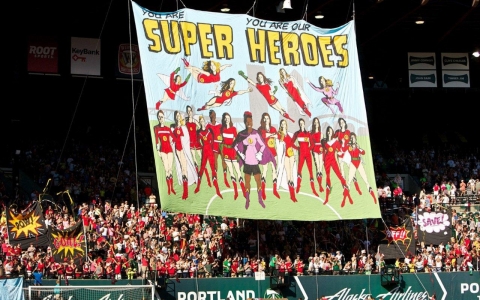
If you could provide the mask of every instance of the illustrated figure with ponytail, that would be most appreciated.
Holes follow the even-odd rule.
[[[221,151],[220,146],[222,143],[222,133],[221,135],[222,124],[216,121],[216,113],[214,110],[210,110],[209,113],[210,123],[206,124],[206,128],[211,130],[213,132],[214,138],[213,150],[214,154],[215,169],[218,174],[218,157],[220,156],[222,167],[224,183],[227,188],[230,188],[227,177],[227,166],[223,158],[223,155]]]
[[[337,161],[337,154],[341,149],[341,145],[339,141],[334,137],[334,131],[332,127],[328,126],[326,130],[325,138],[322,139],[322,145],[324,149],[324,164],[326,179],[326,195],[325,199],[324,204],[327,204],[329,200],[329,196],[332,190],[332,186],[330,172],[332,169],[337,176],[341,183],[343,188],[343,199],[340,207],[344,207],[347,197],[351,205],[353,201],[350,195],[348,186],[346,185],[346,181],[342,175]]]
[[[154,132],[156,143],[156,149],[162,161],[165,170],[166,182],[169,196],[171,193],[176,194],[173,185],[173,178],[172,173],[174,157],[173,156],[173,150],[172,146],[173,142],[173,137],[171,129],[165,125],[165,121],[164,112],[160,109],[157,113],[157,117],[159,124],[154,126],[153,130]]]
[[[323,175],[322,171],[323,165],[323,160],[324,150],[321,142],[322,138],[320,121],[316,116],[313,120],[311,132],[310,133],[312,146],[313,144],[312,153],[317,173],[316,174],[317,181],[319,185],[320,192],[324,191],[322,184],[322,179]]]
[[[299,130],[294,134],[293,141],[294,145],[297,141],[298,145],[296,148],[298,151],[298,163],[297,178],[296,193],[299,193],[301,186],[303,165],[306,163],[309,175],[311,189],[314,195],[318,197],[318,194],[315,189],[312,166],[312,156],[311,152],[313,148],[310,132],[306,131],[305,120],[301,118],[298,120]]]
[[[156,110],[159,110],[161,104],[168,100],[175,100],[177,94],[181,98],[185,100],[190,100],[180,89],[187,84],[187,83],[191,75],[192,74],[188,74],[187,78],[182,83],[182,77],[176,73],[180,72],[180,67],[179,67],[168,76],[163,74],[157,74],[160,78],[168,87],[164,91],[162,98],[156,103]]]
[[[188,186],[192,184],[198,180],[198,175],[195,168],[189,147],[190,147],[190,141],[189,137],[188,130],[184,124],[184,120],[182,114],[178,111],[174,111],[174,119],[175,123],[171,125],[172,136],[175,148],[177,177],[183,188],[182,200],[186,200],[188,197]]]
[[[190,105],[186,105],[186,111],[187,115],[185,120],[185,124],[188,130],[190,141],[190,148],[191,154],[197,173],[199,173],[199,165],[198,167],[197,157],[201,157],[201,151],[202,147],[197,137],[197,130],[199,129],[200,125],[198,121],[194,116],[192,107]],[[211,185],[210,179],[207,170],[204,171],[207,172],[207,182],[210,187]]]
[[[207,110],[211,108],[219,107],[223,105],[227,106],[231,104],[234,96],[245,94],[254,90],[250,87],[248,89],[244,90],[235,91],[234,89],[236,84],[236,80],[234,78],[230,78],[225,81],[221,82],[221,86],[219,91],[209,100],[201,107],[196,109],[198,111]]]
[[[343,108],[340,101],[335,97],[338,93],[339,88],[339,84],[337,82],[337,87],[335,90],[331,79],[326,79],[323,75],[318,78],[319,83],[319,87],[316,86],[307,79],[307,83],[316,91],[324,94],[324,97],[320,100],[331,110],[332,114],[336,114],[335,113],[333,106],[337,106],[337,107],[341,114],[343,114]]]
[[[222,143],[221,147],[222,151],[223,159],[227,166],[227,169],[230,174],[233,187],[234,191],[234,200],[236,200],[238,196],[237,179],[241,187],[242,192],[245,198],[246,196],[246,190],[244,181],[241,175],[240,167],[237,158],[237,154],[233,146],[235,140],[237,136],[237,131],[233,124],[230,114],[224,113],[222,116],[222,125],[221,129],[222,139]]]
[[[340,142],[341,146],[339,153],[338,151],[338,156],[340,159],[339,164],[342,176],[346,179],[346,174],[344,170],[344,165],[350,166],[351,160],[350,153],[348,152],[348,148],[350,135],[350,131],[346,122],[345,118],[339,118],[338,121],[339,129],[335,131],[334,136]]]
[[[199,121],[200,127],[197,132],[197,138],[198,142],[201,146],[201,163],[198,178],[197,186],[194,192],[198,193],[200,189],[201,181],[204,172],[207,179],[209,187],[210,183],[206,167],[207,163],[209,164],[212,176],[212,180],[217,194],[220,198],[223,198],[220,192],[218,184],[217,175],[215,165],[214,142],[215,137],[212,130],[206,126],[205,120],[203,116],[199,116]]]
[[[276,150],[276,140],[278,135],[276,128],[271,125],[271,119],[269,113],[263,113],[261,120],[261,125],[258,129],[259,132],[266,145],[274,157],[277,155]],[[277,198],[281,198],[277,190],[277,173],[275,161],[263,166],[261,179],[262,185],[262,197],[264,201],[266,198],[265,187],[266,189],[266,181],[268,166],[270,165],[271,167],[273,183],[273,193]]]
[[[248,81],[251,85],[255,86],[260,93],[265,99],[270,106],[277,111],[284,117],[288,119],[293,122],[294,121],[288,114],[276,97],[274,95],[277,90],[277,86],[275,86],[273,92],[271,89],[272,80],[266,77],[262,72],[258,72],[256,77],[257,83],[253,82],[250,78],[247,77],[243,71],[239,71],[238,74]]]
[[[285,68],[281,68],[279,71],[280,78],[279,81],[280,86],[286,91],[288,95],[295,103],[299,108],[301,114],[305,114],[309,117],[311,117],[311,113],[307,106],[311,104],[310,100],[308,98],[305,94],[295,78],[286,72]]]
[[[219,82],[221,78],[220,77],[220,73],[226,68],[231,66],[231,64],[222,65],[218,62],[212,60],[208,60],[203,62],[202,68],[191,66],[189,62],[185,58],[181,58],[184,63],[186,70],[192,74],[194,79],[199,83],[205,84]]]
[[[349,187],[353,179],[353,181],[356,189],[359,194],[362,195],[362,193],[357,180],[356,176],[357,170],[361,177],[368,187],[368,191],[376,204],[376,198],[375,193],[369,183],[367,177],[364,167],[361,160],[361,155],[365,155],[365,150],[359,147],[357,143],[357,138],[356,134],[352,132],[349,139],[348,151],[351,157],[351,165],[349,169],[348,183]]]
[[[293,142],[293,134],[288,131],[287,121],[285,119],[281,119],[278,131],[277,146],[277,160],[278,164],[277,168],[279,184],[284,188],[289,190],[290,198],[293,202],[297,202],[295,191],[294,181],[293,181],[296,175],[296,167],[295,146]]]

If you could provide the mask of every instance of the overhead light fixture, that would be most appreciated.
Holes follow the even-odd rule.
[[[230,9],[227,4],[223,4],[223,6],[220,10],[222,11],[220,12],[229,12],[230,10]]]
[[[426,5],[429,1],[430,0],[422,0],[421,3],[422,6]]]
[[[418,25],[420,25],[424,24],[424,21],[422,17],[418,17],[416,21],[414,22]]]
[[[374,78],[373,74],[370,74],[368,77],[369,80],[373,80]]]
[[[316,13],[318,14],[315,15],[315,19],[323,19],[324,17],[323,13],[321,13],[320,11]]]
[[[291,4],[291,0],[284,0],[283,3],[282,9],[292,9]]]
[[[473,0],[472,5],[472,7],[477,7],[480,1],[480,0]]]
[[[473,56],[477,58],[480,57],[480,52],[478,51],[476,51],[472,53]]]

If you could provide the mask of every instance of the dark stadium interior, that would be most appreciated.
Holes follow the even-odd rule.
[[[480,51],[480,7],[472,5],[472,0],[407,0],[403,1],[387,0],[334,0],[311,1],[291,0],[291,8],[278,12],[280,0],[235,1],[217,0],[199,1],[195,0],[165,1],[139,0],[137,4],[154,11],[171,11],[185,7],[192,9],[218,12],[225,4],[231,8],[230,13],[247,13],[263,19],[278,21],[293,21],[303,19],[319,27],[330,28],[337,27],[355,18],[360,65],[372,140],[374,144],[382,145],[394,139],[414,145],[419,145],[426,141],[430,143],[458,143],[464,136],[469,143],[477,144],[477,139],[471,133],[477,125],[474,107],[480,98],[480,59],[472,56],[472,51]],[[14,148],[19,136],[25,136],[26,129],[30,138],[42,139],[53,135],[61,142],[67,135],[71,138],[86,132],[99,136],[111,135],[112,128],[122,144],[129,128],[133,109],[132,98],[138,99],[136,126],[143,126],[146,121],[144,94],[141,82],[118,81],[114,77],[115,57],[102,56],[102,79],[73,78],[69,73],[68,57],[60,57],[60,76],[28,75],[26,64],[26,48],[28,35],[57,36],[60,47],[68,47],[71,36],[101,38],[103,53],[115,52],[115,45],[121,42],[136,42],[133,16],[128,6],[129,2],[107,1],[86,1],[74,6],[70,3],[44,3],[28,0],[13,3],[17,10],[28,10],[28,23],[32,25],[28,31],[20,25],[13,28],[14,58],[7,61],[11,88],[14,92],[2,109],[5,117],[1,120],[9,144]],[[435,52],[438,56],[443,52],[468,53],[470,60],[470,88],[408,88],[407,52]],[[315,15],[320,10],[325,16],[324,20],[315,19]],[[426,24],[416,25],[414,21],[421,16]],[[367,79],[372,74],[374,79]],[[383,88],[375,88],[383,84]]]

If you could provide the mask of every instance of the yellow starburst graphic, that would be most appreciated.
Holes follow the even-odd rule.
[[[407,248],[409,247],[412,240],[410,236],[410,230],[407,229],[405,225],[394,228],[390,227],[381,231],[385,234],[385,238],[382,240],[387,240],[389,246],[391,243],[395,243],[402,242]],[[409,241],[408,243],[405,241]]]
[[[40,222],[40,216],[36,214],[36,210],[26,215],[20,214],[16,215],[11,211],[9,211],[8,225],[10,233],[13,235],[14,239],[17,239],[23,237],[27,238],[36,236],[42,233],[43,226]]]
[[[54,249],[53,254],[60,257],[61,259],[68,258],[72,258],[78,254],[82,256],[84,255],[84,236],[82,232],[77,232],[77,229],[72,231],[61,231],[54,233],[52,233]]]

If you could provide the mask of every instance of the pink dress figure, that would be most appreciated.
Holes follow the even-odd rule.
[[[337,106],[341,114],[343,114],[343,108],[339,100],[334,97],[338,94],[338,87],[336,90],[333,86],[333,82],[329,79],[326,79],[322,76],[320,76],[318,80],[319,80],[319,87],[315,86],[314,84],[307,80],[307,82],[315,91],[323,93],[325,97],[321,99],[324,104],[330,109],[333,114],[335,114],[335,112],[332,106]]]

